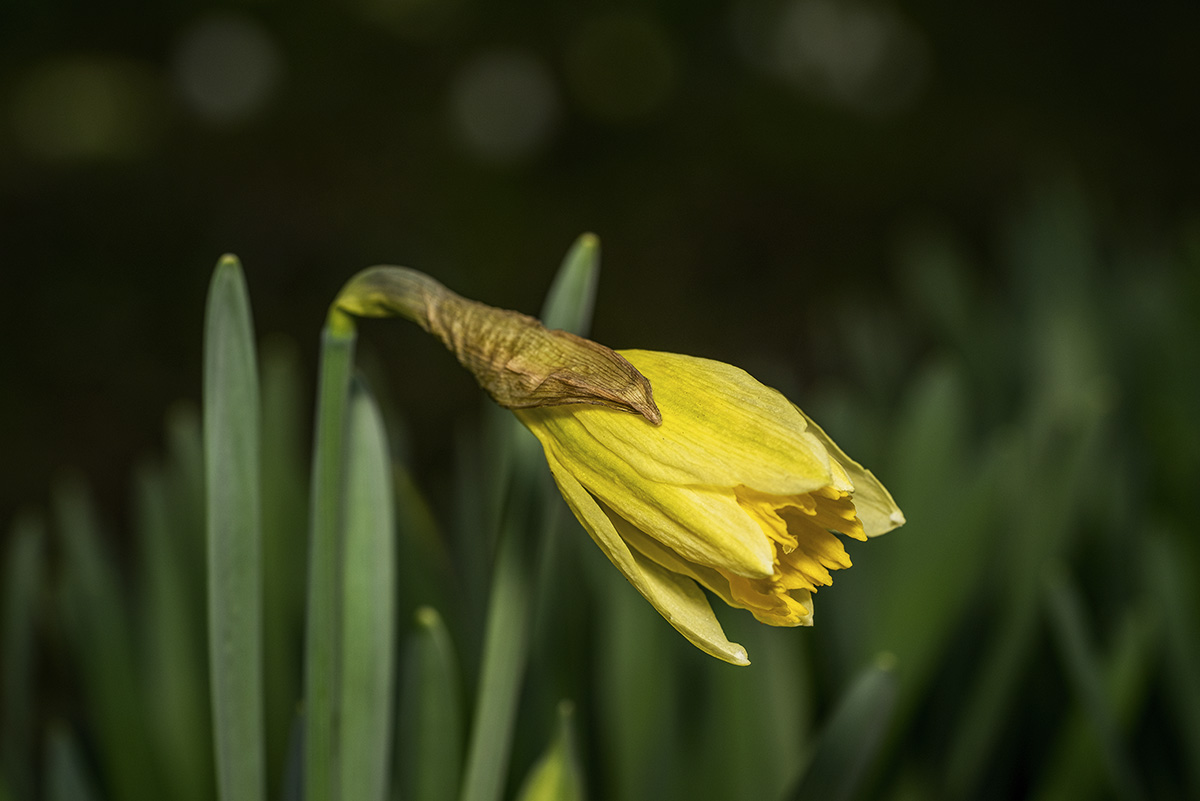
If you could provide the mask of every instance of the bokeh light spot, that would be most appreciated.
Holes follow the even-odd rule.
[[[887,115],[909,107],[921,93],[930,68],[928,47],[920,30],[896,9],[879,3],[820,0],[795,0],[768,8],[746,1],[733,8],[734,35],[746,60],[782,78],[803,93],[867,115]]]
[[[16,139],[27,152],[40,158],[65,161],[136,157],[149,149],[160,133],[162,125],[161,91],[156,75],[149,66],[125,59],[71,56],[47,62],[34,68],[17,86],[12,101],[12,122]]]
[[[456,135],[473,154],[484,160],[499,163],[510,163],[531,157],[548,143],[558,118],[559,102],[555,85],[547,69],[533,55],[513,50],[497,50],[478,55],[464,66],[454,81],[450,97],[452,120]]]
[[[661,27],[647,16],[633,12],[613,12],[587,21],[570,44],[566,56],[567,78],[574,97],[582,109],[594,117],[612,122],[632,121],[647,116],[662,104],[673,86],[677,70],[675,50]]]
[[[218,14],[198,20],[184,34],[173,56],[174,80],[188,108],[207,121],[220,125],[242,122],[262,112],[279,85],[282,77],[282,59],[278,48],[264,28],[249,18],[230,14]]]

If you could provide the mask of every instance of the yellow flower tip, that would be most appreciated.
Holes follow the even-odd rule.
[[[731,652],[727,661],[731,664],[739,666],[747,666],[751,664],[746,651],[742,646],[735,644],[735,649]]]

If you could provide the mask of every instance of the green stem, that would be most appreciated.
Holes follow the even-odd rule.
[[[337,756],[334,752],[336,716],[335,695],[338,682],[340,551],[338,545],[346,456],[347,411],[356,332],[352,318],[335,308],[330,310],[323,333],[312,478],[309,566],[305,658],[304,798],[308,801],[325,801],[332,798]]]

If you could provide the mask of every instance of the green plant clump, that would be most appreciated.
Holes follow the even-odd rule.
[[[590,543],[557,494],[537,443],[508,412],[493,408],[444,439],[456,461],[448,503],[431,504],[402,450],[403,418],[356,368],[357,323],[334,309],[322,335],[316,393],[307,390],[295,347],[256,335],[240,263],[226,256],[214,272],[208,303],[202,404],[186,404],[167,415],[166,453],[140,465],[132,482],[134,545],[129,564],[118,564],[83,479],[70,477],[53,490],[49,519],[32,512],[10,522],[1,589],[0,799],[415,801],[757,799],[1200,798],[1200,558],[1192,509],[1200,471],[1200,372],[1188,360],[1200,342],[1200,242],[1182,237],[1175,251],[1120,249],[1092,228],[1084,205],[1068,187],[1040,190],[1003,231],[1007,262],[987,292],[954,237],[936,228],[910,229],[897,253],[906,294],[893,317],[840,330],[847,379],[862,391],[821,390],[804,405],[889,485],[909,524],[868,546],[847,545],[855,564],[821,600],[814,629],[765,629],[735,610],[717,609],[722,624],[755,658],[748,669],[717,662],[680,639]],[[600,269],[597,241],[586,236],[566,255],[541,314],[549,327],[587,333]],[[315,425],[303,413],[315,393]]]

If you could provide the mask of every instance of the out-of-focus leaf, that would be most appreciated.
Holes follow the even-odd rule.
[[[280,794],[281,801],[303,801],[303,748],[304,724],[302,710],[298,709],[292,718],[283,767]]]
[[[1111,654],[1103,668],[1103,689],[1106,702],[1111,705],[1117,723],[1123,730],[1128,728],[1131,719],[1143,702],[1152,674],[1154,650],[1151,646],[1159,639],[1161,627],[1141,609],[1133,609],[1121,622]],[[1036,799],[1044,801],[1073,797],[1088,798],[1100,795],[1111,770],[1088,716],[1077,708],[1066,718],[1045,778],[1038,782]]]
[[[0,760],[6,786],[16,798],[33,798],[34,698],[35,633],[38,614],[39,595],[44,573],[44,522],[31,514],[23,514],[14,522],[4,561],[4,573],[0,587],[3,591],[0,642],[3,664],[0,704],[3,714],[0,732]]]
[[[126,599],[122,595],[119,578],[109,553],[105,548],[94,508],[81,482],[68,479],[57,488],[55,503],[63,557],[61,611],[65,622],[72,661],[78,671],[91,728],[96,732],[103,781],[113,796],[131,801],[148,801],[161,798],[159,766],[145,756],[153,752],[143,712],[145,708]]]
[[[1115,713],[1105,696],[1101,672],[1088,632],[1088,624],[1078,592],[1066,575],[1060,573],[1047,579],[1047,599],[1056,642],[1060,649],[1078,702],[1087,716],[1104,755],[1103,763],[1113,790],[1123,799],[1140,799],[1144,796],[1132,766],[1132,761],[1118,730]]]
[[[754,656],[752,669],[743,670],[710,659],[702,662],[704,684],[702,693],[705,700],[697,728],[699,743],[688,749],[705,765],[720,765],[720,769],[700,773],[690,792],[694,797],[779,799],[797,781],[807,728],[811,723],[805,691],[813,685],[808,663],[802,657],[808,631],[763,626],[740,610],[718,609],[718,614],[730,635]]]
[[[187,533],[177,516],[181,510],[171,508],[164,475],[154,466],[144,463],[135,475],[135,501],[141,587],[138,621],[142,623],[146,707],[158,761],[164,768],[164,776],[171,798],[197,801],[213,797],[212,739],[205,651],[205,636],[202,610],[193,608],[186,577],[194,563],[188,563],[183,538]]]
[[[654,801],[681,797],[679,780],[686,756],[676,724],[684,705],[676,640],[683,640],[621,575],[589,540],[590,552],[583,554],[589,582],[597,601],[597,724],[600,735],[599,751],[612,801]]]
[[[265,796],[265,784],[262,675],[260,437],[259,386],[250,305],[240,266],[235,257],[225,256],[217,266],[210,288],[206,319],[203,417],[207,497],[209,646],[218,795],[224,801],[257,801]]]
[[[45,750],[45,783],[44,794],[47,801],[100,801],[103,797],[98,791],[94,780],[72,732],[62,724],[52,724],[47,734]]]
[[[361,384],[355,384],[350,398],[345,487],[345,525],[343,535],[342,626],[339,711],[339,798],[381,801],[388,797],[393,710],[396,596],[393,502],[390,458],[382,421],[374,402]]]
[[[394,488],[396,499],[396,533],[401,604],[397,615],[406,619],[422,606],[439,606],[458,600],[453,591],[454,572],[459,565],[452,564],[441,531],[428,502],[417,485],[411,472],[403,464],[395,464],[393,468]]]
[[[1192,794],[1200,793],[1200,684],[1196,682],[1197,667],[1200,663],[1200,616],[1196,613],[1200,600],[1195,589],[1198,577],[1194,569],[1195,562],[1186,558],[1185,554],[1196,553],[1183,548],[1164,533],[1150,539],[1149,557],[1146,567],[1163,620],[1169,693],[1172,700],[1171,708],[1179,733]]]
[[[970,598],[979,591],[996,525],[999,480],[1010,462],[1004,449],[991,445],[966,453],[970,424],[965,379],[959,366],[943,362],[927,369],[914,378],[894,428],[892,456],[881,465],[871,465],[888,485],[909,521],[904,527],[864,544],[846,543],[855,567],[835,574],[832,587],[817,594],[815,637],[826,636],[821,621],[829,620],[833,630],[854,631],[856,636],[833,639],[826,646],[844,650],[837,666],[860,664],[872,653],[888,651],[905,667],[900,680],[899,716],[905,719],[915,712],[921,694],[926,691],[947,640]]]
[[[207,576],[205,570],[207,544],[205,470],[203,435],[199,410],[193,404],[176,404],[168,413],[166,421],[168,452],[165,468],[169,481],[171,498],[170,505],[176,512],[173,524],[178,528],[179,544],[185,563],[197,566],[185,576],[185,587],[192,604],[203,617],[206,603]]]
[[[297,349],[291,341],[278,337],[267,337],[261,349],[262,432],[263,630],[264,675],[271,678],[264,685],[266,747],[269,789],[284,760],[294,713],[300,695],[301,665],[296,656],[302,646],[308,508],[305,439],[311,435]]]
[[[507,774],[517,699],[524,668],[529,625],[531,582],[520,539],[536,528],[526,493],[526,501],[506,511],[497,558],[492,577],[492,589],[489,597],[480,681],[468,750],[461,797],[462,801],[495,801],[501,797]]]
[[[422,607],[415,612],[416,627],[407,644],[398,726],[396,800],[401,801],[453,801],[458,795],[463,755],[463,713],[458,662],[449,634],[439,614],[432,607]]]
[[[860,673],[838,704],[829,721],[822,731],[811,759],[803,775],[788,797],[794,801],[851,799],[861,785],[873,765],[891,722],[896,699],[897,686],[893,669],[894,659],[890,654],[876,658],[876,664]]]
[[[584,782],[575,742],[572,704],[564,701],[559,704],[557,729],[552,741],[537,763],[533,766],[517,797],[521,801],[585,801]]]
[[[1004,601],[995,635],[985,652],[946,762],[950,793],[969,797],[978,791],[997,739],[1001,736],[1035,642],[1045,566],[1061,559],[1071,536],[1078,530],[1073,521],[1089,495],[1090,477],[1109,457],[1103,450],[1112,391],[1102,363],[1097,330],[1087,306],[1092,290],[1091,274],[1096,268],[1090,246],[1063,249],[1064,243],[1084,235],[1088,223],[1069,192],[1049,199],[1052,207],[1019,219],[1011,234],[1015,272],[1024,270],[1030,315],[1024,331],[1020,377],[1028,381],[1027,405],[1012,434],[1014,459],[1004,486],[1004,531],[997,583]],[[1053,270],[1028,270],[1033,265],[1054,265]]]

